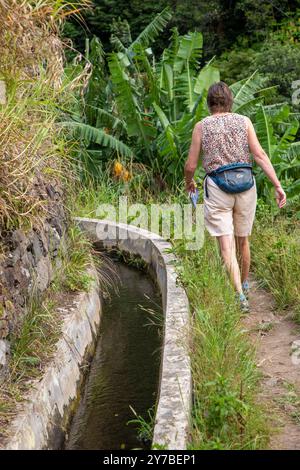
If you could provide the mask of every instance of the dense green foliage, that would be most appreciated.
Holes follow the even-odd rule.
[[[100,203],[117,203],[119,196],[125,194],[130,202],[158,203],[169,202],[186,203],[187,199],[182,183],[184,162],[187,156],[194,124],[207,115],[206,96],[209,85],[221,78],[229,82],[235,97],[234,111],[251,117],[262,146],[268,154],[288,195],[288,206],[282,219],[277,216],[271,185],[256,167],[259,201],[258,222],[253,237],[255,273],[273,293],[279,307],[292,309],[299,320],[299,267],[300,165],[299,108],[290,104],[291,82],[300,78],[299,59],[299,1],[277,0],[190,0],[145,1],[95,0],[95,8],[84,15],[86,25],[84,30],[81,17],[67,24],[65,35],[73,38],[82,55],[73,50],[63,71],[61,43],[52,41],[55,18],[69,14],[69,5],[62,0],[39,2],[28,2],[28,28],[24,13],[15,34],[9,30],[3,38],[15,46],[12,54],[5,41],[0,44],[5,67],[0,70],[8,85],[8,103],[1,107],[2,119],[1,130],[3,153],[0,177],[2,218],[9,221],[19,218],[24,221],[37,205],[29,196],[36,175],[73,182],[74,175],[66,161],[71,149],[75,168],[81,177],[76,194],[70,190],[67,205],[78,215],[95,217]],[[241,322],[233,290],[222,266],[214,240],[208,239],[200,251],[187,252],[183,241],[174,241],[174,250],[181,262],[178,272],[189,297],[192,315],[192,336],[191,355],[194,385],[193,426],[190,446],[194,449],[258,449],[267,444],[267,412],[258,404],[259,378],[253,349]],[[6,428],[9,415],[28,389],[27,377],[38,377],[58,338],[59,328],[55,314],[55,297],[63,290],[87,289],[91,280],[85,272],[90,261],[90,246],[75,229],[69,232],[68,253],[61,257],[61,268],[42,304],[32,305],[19,336],[12,344],[12,375],[0,395],[0,416]],[[49,41],[39,49],[41,24]],[[66,133],[57,132],[57,120],[71,138],[66,145]],[[112,167],[115,163],[123,178],[117,177]],[[11,18],[6,15],[4,25],[11,25]],[[73,8],[81,4],[80,0],[71,3]],[[31,35],[23,35],[25,26]],[[145,432],[150,427],[143,421]],[[203,176],[203,170],[199,169],[198,177]],[[32,23],[32,12],[37,24]]]
[[[240,319],[240,313],[234,299],[233,291],[220,260],[216,243],[210,237],[201,250],[191,253],[185,250],[184,244],[175,244],[175,251],[181,261],[180,276],[188,294],[193,315],[193,341],[191,349],[192,370],[194,386],[193,424],[191,444],[191,449],[214,449],[223,450],[264,448],[267,441],[267,425],[263,422],[264,410],[255,402],[259,377],[255,364],[254,354]]]
[[[251,44],[265,40],[270,31],[277,31],[281,24],[294,19],[300,6],[298,0],[216,0],[168,0],[159,0],[155,2],[148,0],[133,0],[129,2],[124,0],[94,0],[94,8],[84,15],[85,24],[74,21],[67,24],[65,33],[67,37],[73,37],[76,46],[84,50],[84,41],[86,36],[90,38],[94,35],[100,38],[106,49],[110,47],[110,35],[114,26],[114,21],[120,19],[127,20],[130,25],[134,38],[139,34],[158,12],[167,6],[171,8],[173,12],[170,27],[176,26],[182,35],[187,31],[200,31],[204,34],[205,42],[205,57],[221,53],[227,48],[231,48],[238,39],[244,38]],[[156,46],[159,51],[163,50],[170,34],[166,32],[160,36]]]
[[[105,54],[100,39],[94,38],[87,46],[85,56],[88,64],[92,64],[92,72],[85,92],[78,101],[76,107],[66,123],[80,142],[77,154],[81,170],[97,179],[102,163],[117,160],[142,163],[169,185],[178,186],[182,181],[184,163],[187,157],[193,128],[196,123],[208,114],[206,102],[207,90],[212,83],[219,80],[220,74],[213,59],[201,66],[203,55],[203,36],[199,31],[180,35],[177,29],[173,28],[169,45],[158,58],[153,52],[152,45],[171,17],[171,10],[165,9],[150,22],[137,38],[132,39],[131,29],[127,23],[119,34],[116,30],[111,40],[115,51]],[[264,149],[270,157],[293,205],[299,205],[299,164],[300,146],[296,139],[299,126],[298,113],[292,111],[286,102],[270,103],[270,97],[274,97],[274,87],[269,87],[269,77],[254,71],[250,76],[231,85],[235,99],[233,111],[249,116],[254,123],[258,137]],[[271,185],[258,170],[257,179],[259,194],[266,198],[270,198]],[[74,71],[84,67],[84,64],[73,66]],[[198,173],[203,176],[201,168]]]
[[[282,310],[285,309],[291,318],[300,323],[300,224],[296,217],[286,217],[280,216],[274,217],[267,204],[260,201],[258,208],[257,219],[251,239],[253,264],[256,275],[261,281],[262,285],[271,291],[276,301],[277,307]]]
[[[255,364],[254,348],[252,347],[247,334],[240,321],[240,313],[235,300],[232,287],[221,263],[216,243],[211,238],[207,238],[201,250],[187,251],[184,240],[173,240],[174,252],[179,259],[176,269],[189,297],[191,312],[191,356],[194,387],[193,406],[193,423],[189,447],[193,449],[257,449],[265,447],[268,439],[267,412],[257,401],[259,382],[259,374]],[[99,205],[105,203],[117,204],[118,198],[122,193],[122,185],[110,178],[108,174],[102,174],[101,182],[86,187],[74,200],[74,213],[84,217],[100,217],[95,212]],[[129,203],[142,202],[150,209],[150,203],[171,203],[186,204],[185,191],[175,193],[170,191],[161,192],[154,196],[147,191],[147,181],[138,181],[136,175],[126,189]],[[139,431],[151,433],[149,416],[138,417]]]
[[[272,39],[261,44],[259,48],[247,48],[241,46],[230,51],[224,52],[216,62],[220,69],[222,80],[229,84],[241,79],[257,70],[266,77],[266,84],[269,86],[276,86],[272,94],[268,99],[269,104],[282,101],[292,102],[292,83],[300,78],[300,44],[287,43],[283,44],[280,42]],[[299,106],[295,106],[295,110],[299,110]]]

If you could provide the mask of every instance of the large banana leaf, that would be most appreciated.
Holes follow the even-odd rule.
[[[176,58],[174,64],[174,70],[179,73],[181,73],[185,67],[193,67],[198,64],[201,57],[202,56],[203,38],[202,34],[199,32],[192,32],[194,33],[189,33],[182,37],[180,37],[178,50]]]
[[[176,95],[184,105],[184,110],[186,106],[190,113],[194,109],[195,103],[198,97],[198,96],[194,91],[194,82],[195,78],[194,77],[193,72],[187,64],[186,70],[182,71],[179,77],[177,78],[177,82],[174,88]]]
[[[180,41],[180,36],[177,28],[175,27],[171,29],[172,33],[171,40],[169,47],[165,48],[162,55],[162,62],[167,62],[173,67],[178,54],[179,47]]]
[[[105,133],[103,129],[98,129],[89,125],[81,123],[69,121],[67,122],[62,122],[61,124],[67,127],[74,136],[74,137],[85,141],[88,145],[92,143],[96,143],[110,149],[118,152],[118,153],[127,157],[133,157],[133,152],[127,145],[120,141],[115,137],[109,134]]]
[[[161,124],[164,129],[166,129],[169,127],[171,127],[171,124],[169,120],[166,115],[157,103],[154,102],[153,105]]]
[[[129,47],[129,51],[134,51],[136,45],[140,45],[146,48],[159,34],[159,33],[163,31],[166,26],[168,22],[172,17],[172,13],[169,7],[166,7],[163,11],[158,14],[153,20],[139,35],[132,43]]]
[[[86,116],[90,125],[95,125],[96,117],[94,111],[94,107],[103,107],[105,103],[106,99],[105,93],[106,79],[104,72],[105,55],[101,41],[95,37],[89,42],[87,39],[86,50],[86,56],[92,64],[92,72],[85,94],[85,102],[90,105],[86,108]]]
[[[123,52],[121,53],[127,54],[127,49],[122,42],[116,35],[112,34],[110,38],[110,41],[112,45],[113,46],[115,51],[116,51]]]
[[[178,158],[178,143],[176,140],[176,136],[173,128],[171,124],[166,115],[157,103],[153,103],[153,106],[156,112],[162,127],[164,130],[164,134],[160,140],[160,144],[159,149],[161,155],[166,155],[170,156],[174,159]]]
[[[98,108],[95,109],[96,115],[96,128],[100,128],[104,126],[109,127],[114,130],[119,130],[123,132],[126,132],[126,123],[108,111],[104,109]]]
[[[294,141],[296,137],[298,129],[299,129],[299,124],[296,120],[294,123],[289,125],[289,126],[277,144],[273,155],[274,162],[279,161],[288,152],[291,145]]]
[[[144,48],[137,44],[136,49],[136,53],[134,59],[138,69],[143,70],[143,74],[142,85],[144,97],[144,107],[148,108],[153,101],[158,101],[160,92],[159,83],[157,79],[155,67],[150,64],[147,52],[149,50]],[[148,52],[151,53],[151,50]]]
[[[165,90],[167,92],[168,98],[169,101],[172,102],[174,97],[174,78],[173,69],[171,65],[166,62],[163,62],[161,67],[160,74],[159,86],[161,90]]]
[[[236,112],[248,103],[253,101],[255,97],[256,93],[263,90],[263,85],[266,79],[260,75],[255,71],[249,78],[239,81],[231,85],[230,88],[234,96],[234,100],[233,111]]]
[[[299,162],[299,168],[300,166],[300,141],[299,141],[292,143],[289,147],[287,151],[287,157],[290,161],[294,159],[297,159]]]
[[[273,128],[269,118],[268,117],[263,106],[264,105],[260,105],[257,112],[254,124],[257,135],[260,142],[263,148],[268,155],[272,160],[273,150],[276,145]]]
[[[256,112],[258,108],[259,105],[263,103],[263,99],[261,97],[257,97],[257,98],[250,99],[246,102],[245,103],[240,105],[241,106],[235,106],[234,104],[233,108],[234,112],[240,114],[247,116],[251,118]]]
[[[151,161],[151,153],[149,141],[156,136],[156,131],[149,120],[145,119],[141,112],[139,102],[139,92],[133,79],[128,74],[124,66],[119,59],[118,55],[114,53],[110,55],[109,63],[109,67],[111,75],[111,79],[114,86],[116,102],[118,107],[118,110],[124,121],[126,122],[128,135],[131,136],[139,137],[143,144],[148,157]]]
[[[206,66],[202,68],[197,77],[195,83],[194,88],[194,92],[198,94],[200,94],[208,90],[210,86],[214,83],[219,81],[220,79],[220,74],[219,70],[215,67],[211,65],[206,65]]]

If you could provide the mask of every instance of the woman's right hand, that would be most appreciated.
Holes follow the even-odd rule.
[[[189,193],[191,193],[189,192],[194,193],[196,189],[196,184],[193,178],[190,182],[186,182],[186,183],[185,187],[187,192]]]
[[[280,209],[285,206],[286,202],[286,195],[282,187],[281,186],[277,186],[276,188],[275,186],[275,195],[277,204]]]

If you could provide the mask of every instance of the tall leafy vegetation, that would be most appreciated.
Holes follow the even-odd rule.
[[[46,200],[42,185],[50,180],[61,181],[65,162],[63,156],[66,152],[64,138],[58,132],[55,122],[58,116],[57,104],[63,102],[67,89],[63,77],[63,47],[58,35],[63,19],[79,6],[60,0],[25,1],[17,0],[2,0],[0,4],[0,19],[4,34],[0,38],[0,79],[6,90],[0,108],[0,226],[7,227],[31,224],[34,218],[37,222],[46,210]],[[83,0],[82,5],[86,5],[89,1]],[[44,183],[39,184],[40,179]]]
[[[158,0],[154,2],[150,0],[130,0],[94,0],[94,8],[84,14],[85,24],[74,21],[67,23],[65,32],[66,36],[74,39],[76,47],[84,51],[85,36],[90,38],[94,35],[99,35],[106,49],[110,47],[110,35],[115,26],[114,22],[120,17],[130,23],[134,38],[144,29],[154,16],[166,6],[171,7],[174,13],[170,22],[170,27],[177,27],[182,35],[189,30],[203,31],[205,39],[205,58],[213,55],[222,53],[225,49],[230,48],[237,42],[245,41],[247,46],[263,41],[273,30],[277,30],[283,21],[288,25],[289,32],[296,25],[297,9],[300,3],[296,0],[232,0],[228,1],[220,0],[188,0]],[[168,32],[162,32],[154,46],[156,51],[162,51],[168,39]]]
[[[200,67],[203,42],[201,33],[195,32],[180,36],[177,29],[172,29],[171,45],[164,50],[160,59],[156,59],[150,46],[166,25],[172,13],[167,8],[158,14],[139,36],[128,44],[115,34],[111,39],[115,50],[106,57],[99,41],[95,38],[90,45],[93,56],[98,55],[98,61],[103,63],[102,77],[92,75],[84,101],[84,108],[89,112],[73,114],[69,125],[77,136],[81,138],[84,144],[80,151],[80,161],[87,161],[86,153],[93,159],[107,160],[120,154],[124,157],[130,157],[151,167],[172,183],[177,182],[181,176],[183,162],[187,154],[191,132],[194,124],[206,114],[205,95],[211,83],[219,78],[218,70],[209,62],[204,68]],[[97,106],[90,92],[94,79],[107,81],[98,98],[100,104],[105,103],[104,107]],[[94,144],[102,144],[106,149],[97,148]],[[105,76],[105,61],[109,67]],[[128,25],[127,39],[131,37]]]
[[[292,106],[292,83],[300,78],[300,51],[298,39],[282,42],[275,35],[255,48],[248,48],[243,44],[223,53],[217,62],[221,72],[221,76],[223,80],[230,84],[252,73],[257,70],[266,77],[268,86],[276,86],[273,94],[268,97],[268,102],[273,103],[284,101],[288,101]],[[300,18],[298,29],[300,37]],[[294,109],[298,109],[297,105],[294,105]]]
[[[194,388],[193,411],[193,426],[191,432],[191,449],[214,450],[260,449],[265,447],[268,440],[268,430],[266,424],[266,411],[258,403],[257,399],[259,376],[255,364],[254,351],[250,344],[240,321],[240,313],[235,302],[231,286],[220,261],[217,246],[212,239],[207,239],[202,249],[191,254],[186,251],[183,242],[175,243],[175,251],[181,260],[180,276],[188,294],[193,315],[192,330],[191,361]]]
[[[274,217],[271,213],[268,205],[260,203],[258,209],[258,215],[251,241],[253,246],[252,255],[256,275],[265,287],[271,291],[275,299],[277,307],[282,310],[286,309],[290,317],[294,318],[300,324],[300,268],[299,264],[300,252],[300,224],[296,217]]]
[[[172,28],[170,43],[159,58],[155,57],[151,46],[172,16],[167,7],[153,19],[134,41],[128,23],[124,22],[120,35],[116,30],[110,40],[115,51],[106,55],[99,39],[95,38],[87,45],[86,58],[92,66],[92,71],[86,91],[77,104],[77,108],[69,115],[68,126],[79,140],[78,156],[83,170],[97,178],[101,162],[116,159],[129,159],[145,164],[172,186],[181,184],[184,162],[187,156],[194,124],[208,114],[206,103],[207,90],[212,83],[220,79],[220,74],[212,59],[201,67],[203,56],[203,38],[201,32],[191,32],[181,36],[176,28]],[[284,103],[269,105],[264,104],[274,89],[267,84],[267,79],[254,71],[250,76],[231,85],[235,100],[233,111],[249,116],[254,123],[259,138],[280,176],[291,200],[299,204],[299,143],[295,141],[299,125],[297,113],[292,113],[288,105]],[[257,181],[260,194],[269,198],[271,188],[259,171]]]

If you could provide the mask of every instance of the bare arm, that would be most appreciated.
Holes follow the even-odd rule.
[[[186,191],[195,191],[195,183],[193,179],[194,174],[198,164],[199,156],[201,149],[202,134],[201,127],[201,123],[199,122],[195,125],[192,136],[192,141],[190,146],[189,153],[187,160],[185,164],[184,172],[186,185]]]
[[[248,143],[250,151],[253,155],[255,161],[262,169],[266,175],[275,187],[276,197],[276,201],[279,208],[282,208],[286,203],[286,196],[284,192],[278,179],[272,164],[268,156],[261,146],[258,139],[253,125],[250,119],[247,117],[248,139]]]

